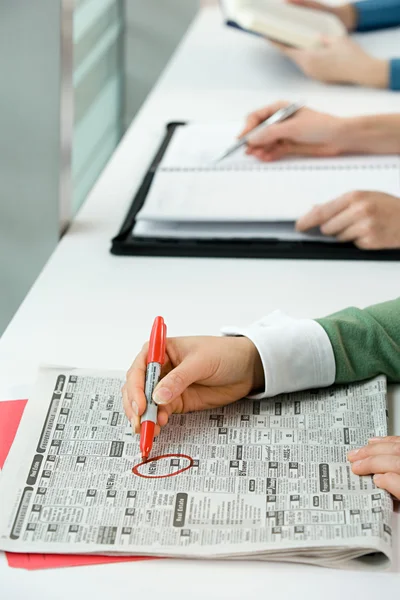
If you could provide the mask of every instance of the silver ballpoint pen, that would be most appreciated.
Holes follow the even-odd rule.
[[[242,146],[247,144],[250,136],[263,129],[273,124],[278,123],[285,120],[294,114],[304,106],[304,103],[293,103],[289,105],[280,109],[252,130],[247,135],[242,138],[236,143],[227,149],[222,155],[217,158],[214,162],[215,163],[219,162],[225,158],[230,155]]]

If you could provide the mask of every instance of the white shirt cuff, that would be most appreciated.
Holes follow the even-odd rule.
[[[265,382],[265,390],[261,393],[250,397],[257,399],[274,396],[278,394],[313,388],[328,386],[334,383],[336,370],[334,354],[329,338],[325,331],[316,321],[309,319],[298,319],[292,318],[279,311],[275,311],[246,328],[234,327],[224,327],[221,331],[223,335],[234,336],[246,336],[254,343],[260,355],[264,370]]]

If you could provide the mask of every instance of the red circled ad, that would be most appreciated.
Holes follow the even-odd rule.
[[[184,472],[189,469],[193,466],[193,458],[187,455],[183,454],[177,454],[171,453],[157,456],[139,463],[132,468],[132,472],[137,476],[148,479],[155,479],[171,477],[178,475]],[[156,462],[166,458],[183,458],[189,461],[188,465],[179,470],[174,472],[161,475],[146,475],[139,472],[139,468],[146,464]]]

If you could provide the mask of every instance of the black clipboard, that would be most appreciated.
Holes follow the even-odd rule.
[[[284,241],[277,239],[232,240],[218,239],[182,239],[134,236],[132,232],[136,219],[137,214],[144,204],[155,174],[166,150],[176,130],[182,126],[186,126],[186,122],[172,122],[167,125],[165,136],[133,200],[119,232],[112,240],[111,253],[120,256],[152,256],[175,257],[254,258],[293,259],[340,260],[375,260],[396,261],[400,260],[400,250],[361,250],[353,244],[347,243],[342,244],[313,241]]]

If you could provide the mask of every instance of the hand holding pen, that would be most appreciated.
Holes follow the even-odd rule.
[[[281,103],[271,106],[269,110],[264,110],[263,115],[259,115],[257,119],[253,119],[254,122],[251,127],[247,127],[242,133],[239,140],[220,155],[215,161],[217,163],[228,157],[242,147],[242,146],[251,144],[256,139],[275,124],[284,121],[299,111],[303,107],[303,103],[294,103],[290,104]]]
[[[284,102],[278,102],[255,111],[248,116],[245,126],[240,135],[241,139],[246,139],[247,147],[246,153],[254,156],[260,160],[268,162],[278,160],[287,156],[313,156],[317,157],[334,156],[347,153],[352,146],[357,147],[356,133],[349,119],[342,118],[317,111],[304,107],[297,111],[289,118],[258,129],[259,124],[267,125],[269,118],[282,108],[289,104]]]

